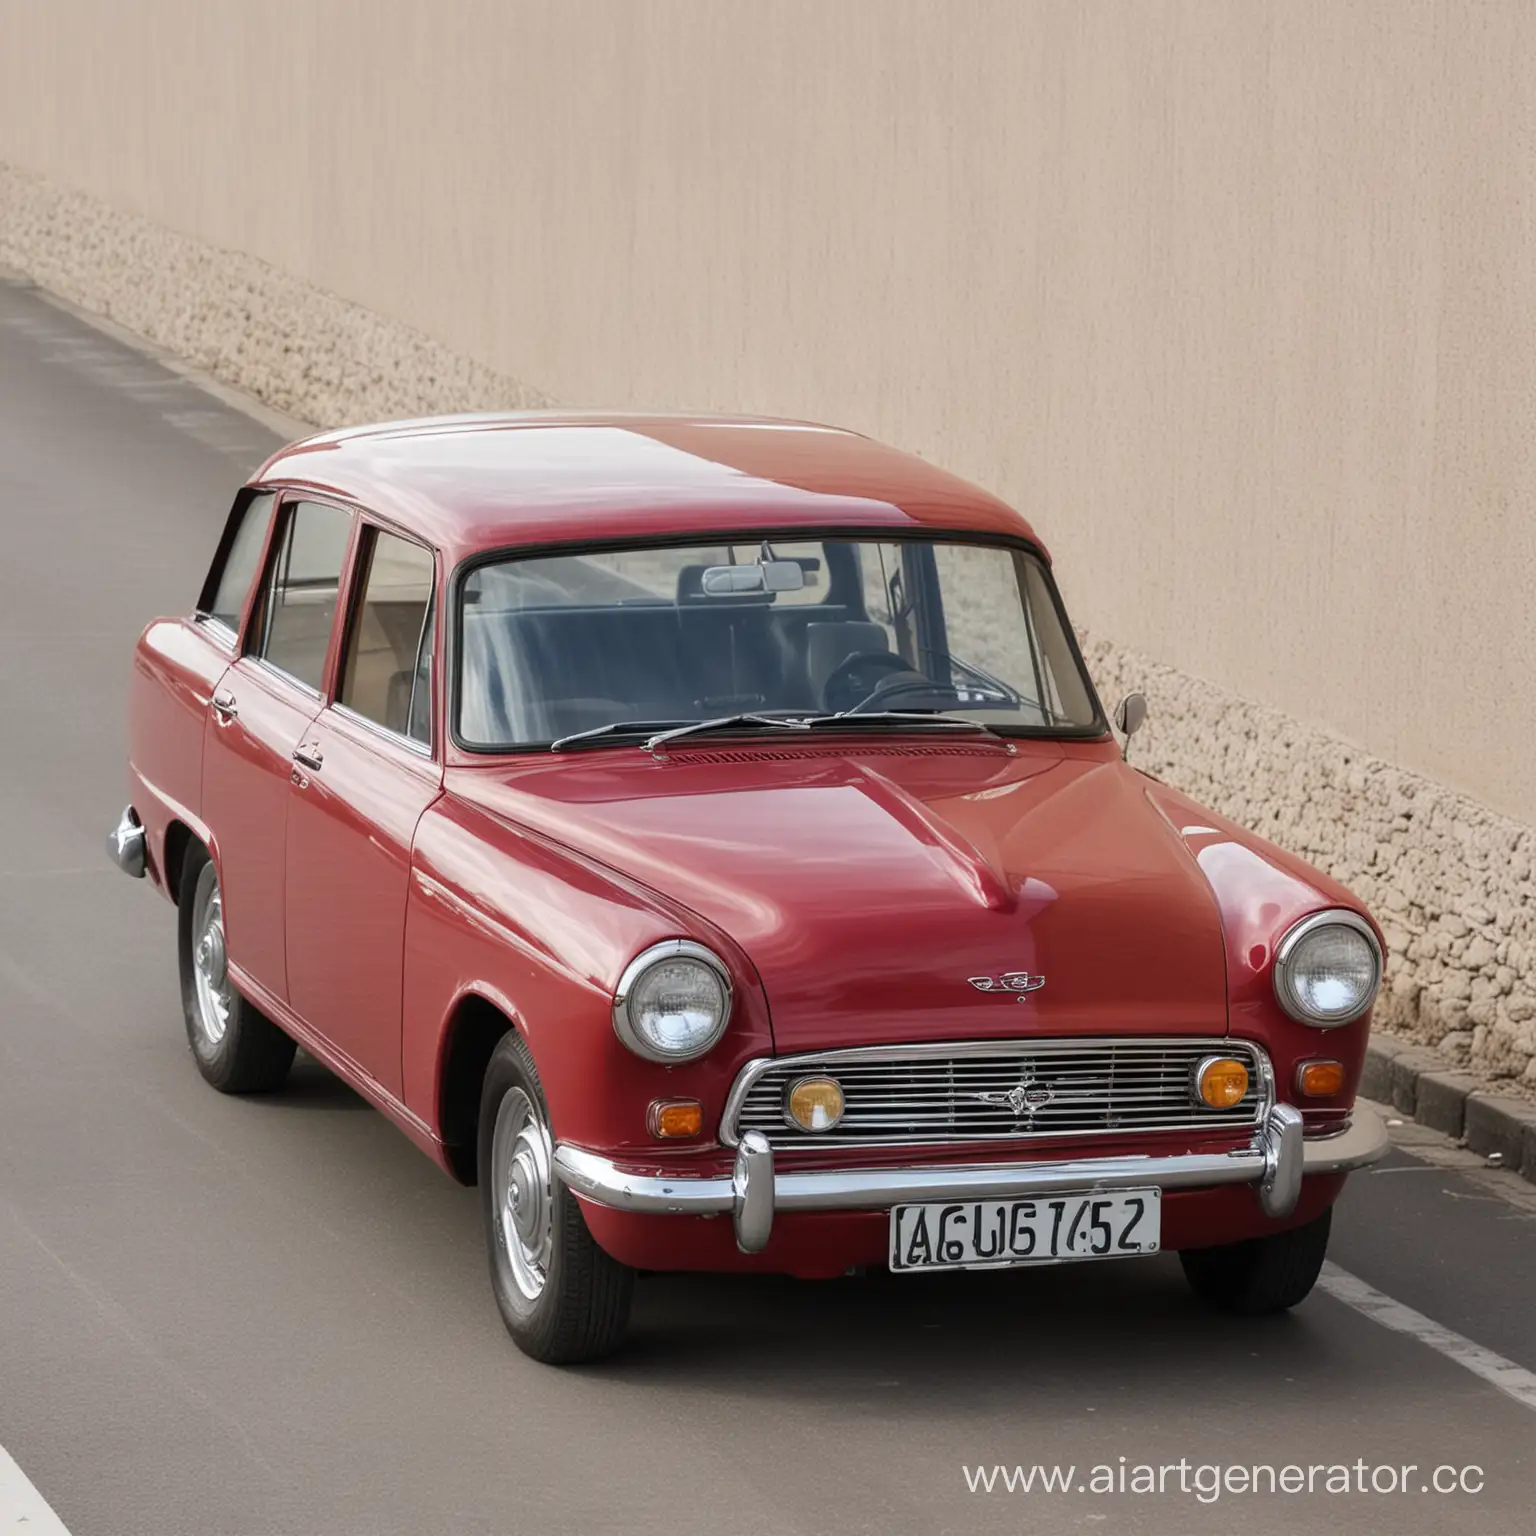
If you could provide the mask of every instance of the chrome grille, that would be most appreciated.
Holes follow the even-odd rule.
[[[862,1048],[764,1060],[747,1065],[733,1089],[722,1124],[722,1139],[732,1146],[747,1129],[761,1131],[776,1149],[1035,1139],[1189,1129],[1242,1129],[1258,1123],[1271,1094],[1268,1060],[1258,1047],[1228,1038],[1129,1038],[1044,1040]],[[823,1074],[836,1077],[845,1095],[845,1115],[831,1131],[806,1133],[785,1118],[787,1090],[801,1077]],[[1210,1055],[1234,1056],[1250,1068],[1250,1086],[1241,1103],[1224,1112],[1203,1107],[1191,1094],[1197,1064]]]

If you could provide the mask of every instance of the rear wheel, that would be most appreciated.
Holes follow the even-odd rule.
[[[591,1237],[578,1203],[553,1174],[553,1144],[542,1087],[531,1053],[519,1035],[510,1032],[494,1050],[483,1083],[478,1142],[478,1170],[493,1289],[504,1323],[518,1347],[532,1358],[555,1365],[596,1359],[614,1351],[626,1333],[635,1272],[609,1257]]]
[[[1313,1288],[1325,1259],[1331,1224],[1331,1208],[1304,1226],[1254,1239],[1210,1248],[1180,1251],[1179,1257],[1191,1289],[1206,1303],[1226,1312],[1252,1316],[1286,1310],[1302,1301]]]
[[[200,844],[190,844],[185,857],[179,888],[181,899],[178,916],[181,989],[188,1041],[201,1074],[213,1086],[226,1094],[266,1091],[280,1087],[286,1079],[297,1048],[294,1041],[236,992],[228,976],[221,890],[214,864]]]

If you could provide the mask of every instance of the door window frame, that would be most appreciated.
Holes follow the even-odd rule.
[[[441,694],[437,636],[440,630],[442,563],[437,550],[424,539],[365,509],[357,509],[357,521],[349,551],[344,605],[339,605],[340,626],[335,633],[335,653],[330,659],[332,669],[326,694],[326,707],[344,719],[428,761],[436,761],[441,735],[438,726],[438,705]],[[432,587],[428,608],[434,615],[433,653],[429,660],[428,742],[424,743],[406,733],[396,731],[350,707],[338,697],[344,673],[347,647],[351,643],[355,624],[360,621],[373,548],[380,533],[425,550],[432,564]],[[418,633],[417,660],[419,666],[422,636]],[[370,541],[365,560],[364,539]]]
[[[255,606],[256,594],[264,588],[274,532],[282,509],[281,491],[276,487],[257,484],[242,486],[234,498],[191,616],[192,623],[224,650],[236,656],[242,654],[243,639]],[[268,495],[273,498],[256,563],[256,574],[243,596],[236,625],[233,629],[211,611],[238,533],[253,502]]]
[[[312,699],[320,700],[322,705],[332,698],[339,650],[339,626],[347,609],[343,598],[349,590],[356,559],[361,521],[359,509],[343,500],[304,489],[273,486],[278,498],[263,555],[262,578],[255,588],[243,619],[239,656]],[[337,604],[328,636],[325,660],[318,688],[267,659],[257,652],[259,609],[269,594],[276,560],[294,508],[302,504],[314,504],[334,508],[349,517],[348,535],[338,576]]]

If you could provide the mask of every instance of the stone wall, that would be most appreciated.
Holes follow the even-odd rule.
[[[334,424],[483,408],[535,409],[551,402],[537,391],[445,347],[406,325],[370,312],[241,252],[224,251],[0,163],[0,262],[24,272],[41,285],[136,332],[284,413],[316,424]]]
[[[1533,830],[1291,718],[1089,635],[1084,645],[1095,681],[1110,707],[1122,691],[1140,687],[1152,702],[1151,722],[1133,744],[1133,759],[1231,817],[1331,871],[1369,903],[1387,931],[1390,980],[1377,1019],[1396,1033],[1438,1047],[1484,1077],[1536,1098],[1536,887],[1532,881]],[[422,413],[551,404],[540,392],[451,350],[405,325],[335,297],[247,255],[222,251],[0,165],[0,262],[165,347],[281,411],[325,425]]]

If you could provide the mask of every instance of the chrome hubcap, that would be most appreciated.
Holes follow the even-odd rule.
[[[198,1028],[210,1045],[218,1046],[226,1033],[234,1003],[234,994],[227,977],[227,961],[221,897],[216,877],[211,876],[199,884],[192,920],[195,1000]]]
[[[512,1088],[504,1095],[497,1113],[492,1146],[492,1184],[497,1240],[506,1258],[518,1290],[529,1300],[537,1300],[546,1283],[552,1243],[551,1139],[541,1111],[521,1088]]]

